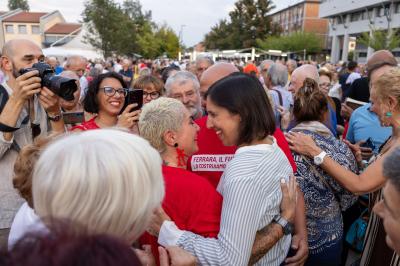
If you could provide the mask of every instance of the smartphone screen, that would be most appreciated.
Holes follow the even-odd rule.
[[[66,112],[64,113],[63,114],[63,119],[65,124],[79,124],[84,122],[84,112]]]
[[[128,105],[135,103],[138,105],[132,109],[131,112],[134,111],[141,109],[143,105],[143,90],[139,89],[129,89],[128,93],[125,99],[124,107],[122,108],[121,113],[123,112]]]

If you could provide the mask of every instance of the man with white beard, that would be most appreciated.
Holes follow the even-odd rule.
[[[186,71],[179,71],[173,75],[168,78],[165,84],[166,94],[167,97],[174,98],[180,101],[184,104],[191,114],[194,120],[199,118],[203,116],[203,111],[201,107],[201,101],[199,89],[200,89],[200,85],[198,80],[195,75],[190,72]]]

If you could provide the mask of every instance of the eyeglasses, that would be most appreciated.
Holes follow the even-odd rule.
[[[143,91],[143,98],[147,98],[149,95],[151,99],[157,99],[160,95],[160,93],[155,91],[155,92],[148,93],[148,92]]]
[[[109,97],[112,97],[118,92],[119,95],[123,95],[125,98],[128,92],[128,90],[124,88],[115,89],[112,87],[105,87],[103,88],[102,88],[104,92],[105,95]]]
[[[330,87],[331,85],[331,83],[321,83],[320,82],[319,87]]]

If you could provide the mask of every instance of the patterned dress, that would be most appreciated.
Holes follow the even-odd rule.
[[[306,209],[306,215],[308,236],[309,252],[309,257],[307,265],[339,265],[340,259],[343,237],[343,229],[342,212],[351,206],[356,202],[358,198],[338,184],[334,179],[313,163],[313,160],[299,154],[293,153],[297,168],[297,180],[300,188],[304,194]],[[306,130],[299,130],[305,134],[311,135],[316,143],[328,156],[347,169],[353,172],[357,172],[357,165],[354,156],[346,144],[338,140],[333,135],[329,134],[322,135]]]

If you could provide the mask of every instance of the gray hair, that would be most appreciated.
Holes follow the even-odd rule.
[[[197,64],[201,62],[202,61],[207,61],[209,65],[213,65],[214,63],[213,59],[208,56],[201,55],[197,57],[195,63]]]
[[[272,86],[279,86],[283,87],[287,84],[288,78],[288,72],[287,67],[281,64],[272,64],[268,70],[268,75],[270,78]]]
[[[41,218],[49,218],[68,219],[81,225],[91,233],[109,234],[130,241],[137,239],[146,229],[152,213],[156,207],[160,205],[164,195],[164,186],[161,168],[162,161],[159,154],[147,141],[140,137],[123,131],[112,129],[104,129],[100,130],[92,130],[65,136],[51,144],[44,151],[35,166],[32,181],[32,191],[35,210]],[[65,147],[75,147],[72,149],[65,149]]]
[[[267,66],[267,64],[271,66],[272,64],[273,66],[274,62],[273,60],[266,59],[268,60],[264,60],[260,63],[259,68],[260,73],[264,68],[266,64]]]
[[[400,158],[400,147],[396,147],[392,152],[387,155],[383,162],[383,174],[394,186],[399,193],[400,193],[400,166],[399,162]]]
[[[171,98],[162,97],[147,103],[143,108],[139,120],[139,127],[140,135],[144,138],[149,141],[151,145],[161,153],[162,153],[166,150],[166,146],[164,142],[163,135],[167,130],[178,131],[181,127],[183,123],[184,119],[184,115],[186,111],[186,107],[178,100]]]
[[[182,85],[190,81],[191,81],[195,89],[196,93],[199,93],[200,85],[198,80],[196,76],[192,73],[188,71],[178,71],[173,75],[168,78],[165,84],[166,94],[169,98],[171,96],[170,93],[172,88],[175,84]]]
[[[294,66],[293,67],[293,69],[297,68],[297,62],[295,60],[291,59],[290,58],[287,62],[288,67],[290,65]]]

